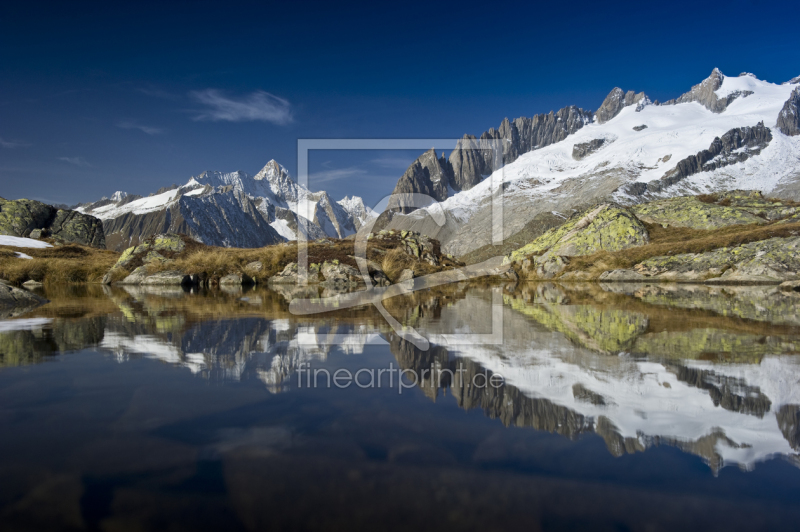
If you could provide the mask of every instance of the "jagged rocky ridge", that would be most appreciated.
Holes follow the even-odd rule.
[[[325,191],[312,192],[294,182],[286,169],[273,160],[254,176],[240,171],[230,173],[206,172],[192,178],[184,185],[160,189],[157,193],[145,198],[118,192],[111,198],[105,198],[97,202],[78,206],[77,210],[102,218],[109,247],[120,251],[156,234],[169,233],[182,233],[208,245],[239,247],[260,247],[296,238],[300,230],[311,240],[326,237],[342,238],[355,232],[371,214],[359,197],[349,197],[336,203]]]
[[[456,192],[469,190],[479,183],[499,165],[492,148],[492,141],[503,141],[502,161],[507,164],[514,161],[521,155],[535,149],[559,142],[592,121],[592,113],[574,106],[569,106],[552,113],[517,118],[512,121],[507,118],[503,120],[498,129],[492,128],[477,137],[465,135],[446,159],[444,153],[437,159],[435,149],[429,150],[414,162],[399,180],[394,190],[395,194],[414,193],[426,194],[438,201],[443,201]],[[406,207],[404,211],[409,212],[415,209]]]

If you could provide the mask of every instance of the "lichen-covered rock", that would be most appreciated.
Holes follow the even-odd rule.
[[[102,222],[95,217],[72,210],[61,209],[33,200],[23,199],[11,201],[0,198],[0,234],[13,236],[30,237],[33,232],[35,238],[52,237],[58,240],[100,248],[105,248],[105,239]]]
[[[571,257],[591,254],[600,251],[608,251],[613,252],[649,243],[649,237],[646,227],[626,208],[612,204],[602,204],[582,213],[573,216],[559,227],[550,230],[529,244],[511,253],[505,260],[516,265],[523,277],[549,279],[556,277],[565,269]]]
[[[707,230],[733,225],[763,223],[765,220],[743,208],[732,206],[727,202],[723,205],[701,201],[695,196],[664,199],[632,206],[631,209],[640,220],[650,223],[664,224],[675,227],[684,227]],[[768,202],[764,201],[766,209]]]
[[[646,260],[634,267],[635,271],[650,278],[672,281],[708,281],[737,283],[762,282],[773,283],[800,279],[800,237],[775,238],[749,243],[734,247],[721,248],[705,253],[655,257]]]
[[[293,262],[288,264],[281,272],[269,278],[268,283],[271,284],[299,284],[298,267],[297,263]],[[320,265],[311,263],[308,267],[308,274],[307,281],[309,284],[320,283]]]
[[[333,262],[324,262],[320,270],[325,280],[323,284],[342,285],[353,285],[364,284],[364,280],[358,270],[350,266],[335,261]]]
[[[159,234],[154,237],[151,244],[150,244],[153,250],[159,252],[168,252],[179,253],[185,250],[186,245],[182,237],[176,234]]]

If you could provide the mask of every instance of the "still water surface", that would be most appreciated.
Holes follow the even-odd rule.
[[[451,285],[385,300],[389,314],[433,341],[426,351],[397,336],[376,309],[366,307],[311,316],[294,316],[284,295],[263,289],[244,292],[123,289],[91,286],[48,290],[49,304],[20,317],[0,319],[0,530],[403,530],[407,529],[554,530],[792,530],[800,519],[800,295],[759,287],[538,284],[498,286]]]

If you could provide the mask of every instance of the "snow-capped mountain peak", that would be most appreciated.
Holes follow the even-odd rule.
[[[110,240],[113,247],[123,248],[157,232],[183,232],[205,243],[216,245],[233,245],[241,247],[261,246],[282,239],[294,240],[301,225],[297,222],[299,217],[308,218],[308,238],[314,239],[326,237],[342,238],[356,231],[362,224],[367,212],[360,197],[346,198],[349,209],[331,200],[325,192],[312,192],[296,183],[286,169],[275,160],[270,160],[254,177],[243,171],[228,172],[206,171],[189,179],[183,186],[164,189],[145,198],[130,196],[123,192],[116,192],[112,198],[80,206],[77,210],[91,214],[103,220],[107,235],[113,235]],[[147,217],[147,223],[142,222],[141,217]]]

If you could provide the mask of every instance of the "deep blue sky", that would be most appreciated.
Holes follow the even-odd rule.
[[[653,99],[671,99],[706,77],[715,66],[730,76],[745,71],[778,83],[800,74],[800,32],[796,25],[796,3],[742,0],[710,3],[536,2],[372,3],[363,5],[334,2],[313,4],[253,2],[96,3],[2,3],[0,10],[0,197],[26,197],[64,203],[92,200],[120,189],[143,195],[209,169],[255,173],[272,157],[296,174],[297,138],[432,138],[479,134],[507,117],[528,116],[574,104],[594,111],[613,86],[644,91]],[[355,192],[371,202],[389,192],[414,153],[319,153],[312,157],[311,189],[326,189],[338,198]]]

